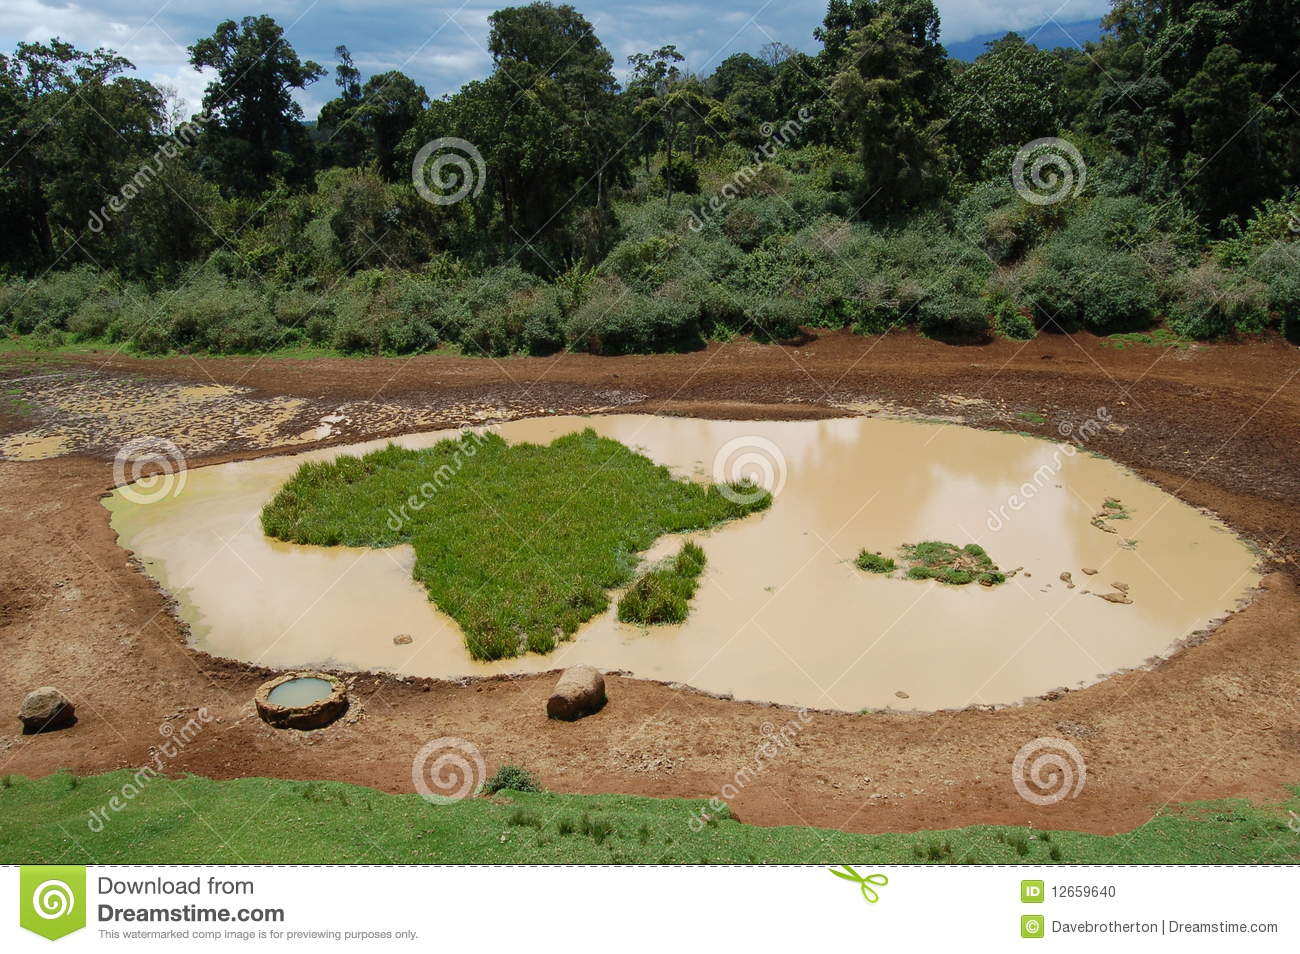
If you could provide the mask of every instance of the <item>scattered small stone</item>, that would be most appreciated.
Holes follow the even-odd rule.
[[[1134,601],[1122,592],[1117,591],[1115,592],[1094,594],[1109,602],[1121,604],[1130,604]]]
[[[54,731],[76,723],[75,708],[71,702],[61,691],[54,687],[47,686],[38,688],[24,696],[17,718],[22,722],[24,734],[33,734],[46,731]]]
[[[396,645],[410,645],[413,641],[413,637],[408,634],[400,634],[393,637],[393,643]]]
[[[1069,589],[1074,589],[1075,585],[1072,580],[1072,574],[1068,571],[1062,571],[1059,577],[1062,582],[1064,582]]]
[[[1125,593],[1129,592],[1129,584],[1122,582],[1112,582],[1111,585],[1115,590]]]
[[[895,696],[900,699],[909,699],[911,695],[901,690],[895,692]]]
[[[1069,720],[1061,720],[1056,725],[1057,730],[1063,736],[1079,738],[1089,738],[1093,737],[1097,734],[1098,730],[1094,727],[1085,723]]]
[[[1081,572],[1089,576],[1098,574],[1098,569],[1085,567],[1081,568]]]

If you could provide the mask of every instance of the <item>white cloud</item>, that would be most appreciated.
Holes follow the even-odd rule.
[[[446,0],[434,6],[413,6],[400,0],[264,0],[254,8],[228,1],[173,0],[160,8],[133,0],[83,0],[59,4],[56,0],[5,0],[0,17],[0,48],[12,48],[19,40],[44,41],[56,35],[84,49],[107,45],[132,61],[142,76],[172,85],[196,108],[206,81],[188,65],[185,46],[212,32],[218,22],[252,13],[269,12],[285,29],[288,40],[303,58],[312,58],[333,70],[335,45],[347,44],[363,72],[398,69],[408,73],[436,97],[490,71],[490,58],[486,52],[487,17],[495,10],[520,0],[503,0],[497,5],[460,6]],[[816,49],[811,33],[825,13],[825,0],[729,0],[719,5],[662,0],[649,7],[627,0],[570,0],[589,18],[615,58],[616,74],[625,76],[628,54],[674,42],[687,56],[690,69],[709,71],[732,52],[754,51],[772,39],[812,52]],[[1033,26],[1052,18],[1064,24],[1102,15],[1109,0],[939,0],[945,42],[958,42],[977,35]],[[298,97],[309,116],[335,91],[328,76]]]

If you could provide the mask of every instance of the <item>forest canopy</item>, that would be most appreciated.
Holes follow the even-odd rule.
[[[1300,339],[1300,60],[1300,3],[1295,0],[1115,0],[1095,44],[1043,51],[1010,32],[969,63],[948,56],[932,0],[830,0],[811,55],[777,42],[723,59],[708,75],[691,72],[673,44],[638,52],[619,64],[576,7],[540,2],[499,10],[488,19],[491,73],[437,99],[400,70],[363,76],[344,45],[328,66],[300,58],[275,20],[265,15],[225,21],[187,48],[191,66],[213,74],[197,110],[185,109],[173,92],[132,76],[132,64],[111,50],[23,42],[0,60],[0,329],[40,347],[95,342],[145,353],[266,351],[308,347],[371,353],[543,354],[569,348],[604,353],[685,349],[743,334],[767,341],[788,341],[823,327],[875,335],[903,327],[955,343],[1083,330],[1105,336],[1162,326],[1179,338],[1232,338],[1276,331]],[[336,90],[313,123],[306,121],[295,95],[320,82]]]

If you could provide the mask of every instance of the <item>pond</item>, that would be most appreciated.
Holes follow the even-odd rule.
[[[532,418],[493,427],[505,440],[544,443],[587,426],[640,451],[684,478],[714,480],[753,476],[775,492],[771,509],[690,537],[702,545],[709,559],[688,619],[681,625],[645,628],[616,621],[614,604],[547,655],[530,654],[488,663],[471,660],[458,625],[435,607],[412,575],[415,555],[409,545],[380,550],[294,545],[266,538],[259,512],[304,461],[368,452],[386,441],[193,469],[179,495],[137,504],[119,491],[104,499],[120,541],[176,600],[198,649],[275,668],[370,669],[441,678],[544,671],[580,663],[749,699],[843,710],[868,708],[931,709],[1013,703],[1058,687],[1080,687],[1170,652],[1186,637],[1229,614],[1249,597],[1259,578],[1251,551],[1222,524],[1112,462],[1063,444],[949,424],[866,417],[797,422],[715,421],[640,415]],[[956,586],[865,572],[853,564],[863,548],[894,556],[901,545],[928,540],[979,544],[1011,578],[999,586]],[[665,536],[645,556],[652,560],[676,552],[683,538]],[[455,431],[400,437],[403,447],[427,447]]]

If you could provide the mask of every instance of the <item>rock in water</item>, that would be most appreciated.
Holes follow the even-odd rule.
[[[597,711],[604,706],[607,699],[604,679],[599,671],[589,665],[578,665],[570,668],[563,673],[547,703],[547,713],[550,718],[572,721]]]
[[[18,714],[25,734],[56,730],[73,724],[76,720],[74,706],[61,691],[56,688],[47,686],[39,688],[29,693],[23,700]]]

